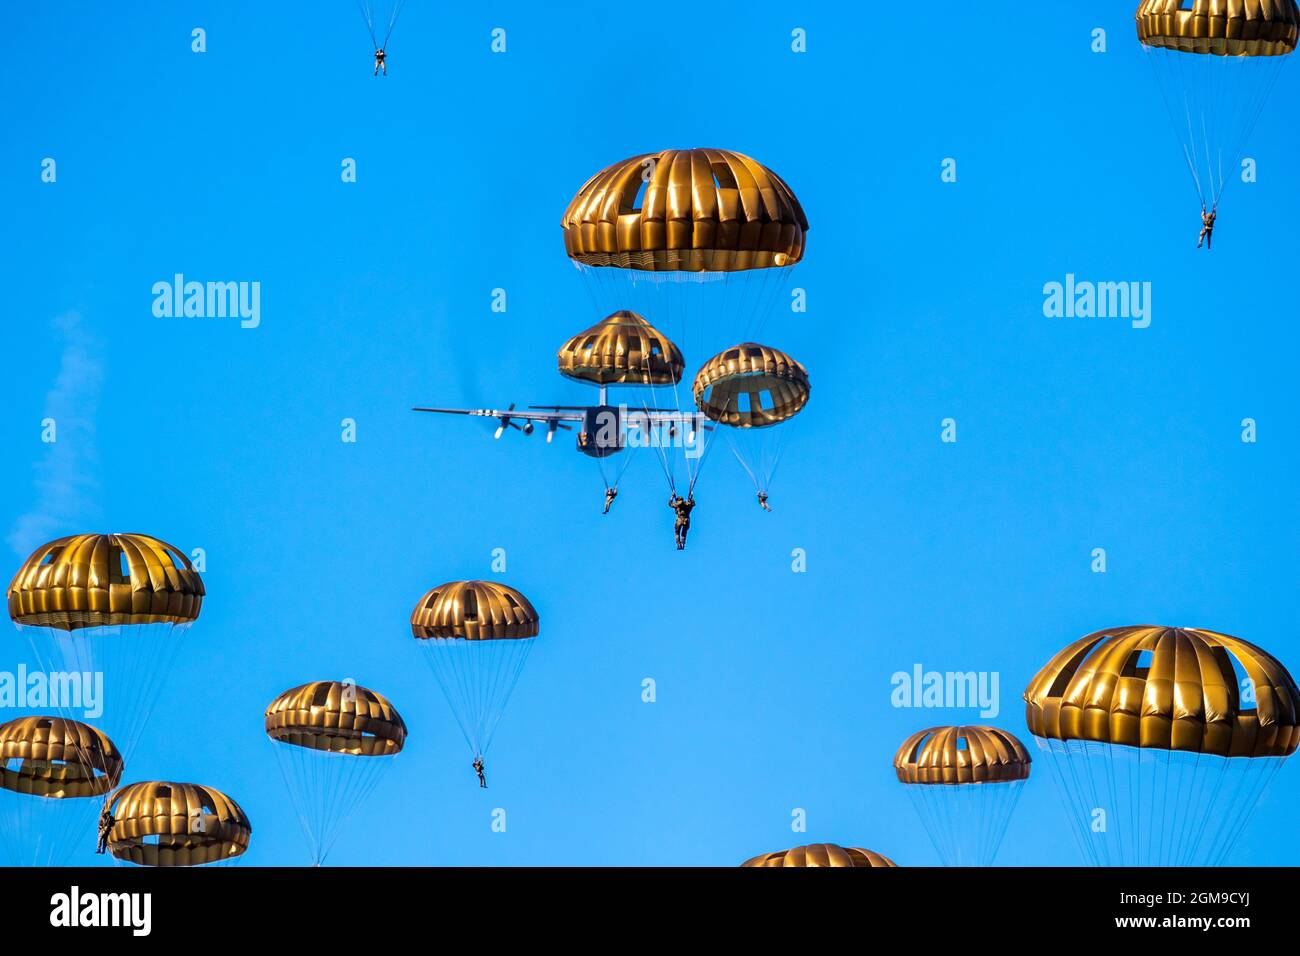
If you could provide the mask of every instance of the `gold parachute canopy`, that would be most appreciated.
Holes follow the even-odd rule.
[[[682,353],[674,343],[636,312],[621,310],[610,315],[594,326],[568,340],[557,352],[559,373],[567,378],[600,385],[638,384],[643,385],[671,385],[680,381],[684,368]]]
[[[710,359],[699,371],[692,386],[696,406],[712,421],[738,428],[760,428],[784,422],[799,413],[810,398],[810,382],[805,367],[786,353],[749,341],[729,348]]]
[[[77,798],[102,796],[118,784],[123,768],[123,761],[112,741],[97,729],[77,721],[45,716],[28,716],[9,721],[0,726],[0,787],[18,793],[50,798]]]
[[[1300,13],[1295,0],[1194,0],[1189,8],[1185,0],[1142,0],[1136,15],[1138,38],[1147,47],[1160,47],[1191,53],[1227,56],[1273,56],[1290,54],[1296,48],[1300,27]]]
[[[947,726],[930,728],[913,734],[904,741],[893,760],[899,781],[905,784],[944,785],[1012,782],[1029,777],[1031,758],[1021,742],[1010,733],[989,726]]]
[[[539,616],[529,600],[519,591],[506,585],[490,581],[471,580],[452,582],[433,588],[422,597],[410,616],[413,636],[418,639],[504,640],[533,638],[539,634]]]
[[[741,867],[763,867],[770,868],[803,867],[815,868],[828,867],[897,867],[894,862],[881,854],[866,849],[854,847],[843,847],[833,844],[813,844],[759,855],[742,863]]]
[[[352,683],[333,681],[316,681],[297,686],[282,693],[269,704],[265,712],[265,730],[271,739],[307,749],[361,756],[395,755],[403,749],[408,730],[399,713],[383,695]]]
[[[1053,657],[1030,682],[1024,694],[1029,729],[1035,736],[1063,740],[1087,740],[1135,747],[1203,753],[1226,757],[1290,756],[1300,741],[1299,690],[1284,666],[1267,652],[1238,638],[1208,630],[1141,625],[1099,631],[1072,643]],[[1254,705],[1241,698],[1245,678],[1253,685]]]
[[[152,781],[125,786],[110,795],[105,806],[113,813],[113,823],[108,836],[108,850],[115,858],[142,865],[166,867],[199,865],[230,860],[244,853],[251,838],[251,823],[239,805],[225,794],[213,788],[195,784]]]
[[[640,154],[609,166],[588,180],[570,203],[562,219],[566,251],[571,258],[587,265],[649,271],[725,272],[792,266],[802,258],[809,226],[799,202],[787,184],[771,170],[747,156],[728,150],[699,148]]]
[[[205,592],[199,575],[182,551],[151,536],[140,534],[82,534],[57,539],[37,548],[15,575],[7,591],[9,615],[16,624],[54,628],[67,631],[96,626],[128,625],[170,622],[177,625],[197,620]]]

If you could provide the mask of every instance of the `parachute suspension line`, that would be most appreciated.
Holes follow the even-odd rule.
[[[1271,69],[1257,99],[1248,113],[1236,147],[1232,166],[1239,170],[1248,143],[1272,95],[1273,90],[1279,82],[1289,56],[1266,57],[1270,62],[1268,65]],[[1279,62],[1273,64],[1273,59]],[[1216,195],[1216,206],[1218,200]]]
[[[427,640],[425,650],[436,678],[468,744],[476,757],[485,756],[505,706],[522,672],[533,644],[533,639],[472,640],[435,638]]]
[[[769,487],[763,490],[770,490],[771,485],[774,481],[776,473],[782,461],[787,444],[785,437],[783,435],[778,441],[777,446],[774,452],[767,470],[766,483]]]
[[[272,740],[280,768],[306,838],[314,865],[321,866],[353,813],[375,788],[391,761],[386,756],[371,756],[321,751]]]
[[[698,464],[690,481],[688,497],[692,495],[695,486],[702,474],[704,468],[716,442],[707,440],[707,431],[704,427],[700,427],[696,434],[696,443],[704,442],[704,447],[698,459]]]
[[[1092,786],[1092,780],[1080,774],[1080,764],[1069,759],[1067,744],[1054,738],[1034,737],[1039,753],[1048,756],[1044,762],[1050,769],[1069,831],[1077,844],[1082,859],[1087,863],[1099,866],[1099,859],[1094,846],[1095,840],[1090,842],[1086,835],[1091,829],[1086,821],[1090,816],[1090,808],[1098,808],[1103,806]]]
[[[993,863],[1019,799],[1023,781],[1007,782],[951,784],[914,784],[906,788],[936,851],[945,866],[987,866]]]
[[[357,7],[365,22],[372,44],[373,49],[380,49],[374,30],[373,11],[368,0],[356,0]]]
[[[1051,768],[1081,850],[1094,866],[1141,865],[1165,866],[1218,865],[1233,846],[1283,758],[1225,758],[1214,755],[1078,741],[1037,740],[1039,748],[1051,758],[1045,761]]]
[[[390,38],[397,21],[405,5],[405,0],[396,0],[393,4],[382,48],[386,49]]]
[[[750,323],[751,332],[745,337],[752,340],[760,339],[776,309],[779,298],[783,292],[787,292],[798,264],[789,266],[768,268],[762,271],[766,274],[762,277],[754,318]]]
[[[1176,97],[1172,78],[1167,78],[1162,65],[1168,52],[1143,43],[1142,47],[1146,54],[1170,119],[1174,134],[1178,138],[1193,181],[1193,185],[1202,206],[1206,206],[1206,197],[1200,182],[1196,164],[1192,151],[1190,134],[1192,127],[1190,101],[1184,92],[1182,106],[1185,114],[1189,134],[1186,139],[1180,131],[1180,123],[1175,102]],[[1177,72],[1181,81],[1183,72],[1180,64],[1175,64],[1167,69],[1169,73]],[[1180,82],[1181,89],[1187,88]]]
[[[616,472],[614,482],[612,486],[616,491],[619,487],[621,482],[632,462],[634,458],[635,446],[629,447],[629,443],[624,438],[624,446],[622,450],[619,454],[622,460]]]
[[[736,459],[749,476],[757,491],[763,490],[760,486],[759,480],[755,472],[746,461],[744,457],[739,450],[737,440],[728,435],[728,441],[732,451]]]
[[[690,356],[691,332],[687,320],[688,312],[684,304],[684,285],[690,281],[690,273],[650,273],[644,280],[636,273],[630,278],[634,286],[639,282],[645,283],[652,295],[648,298],[654,303],[653,315],[646,317],[653,323],[664,322],[660,327],[668,329],[669,338],[677,344],[684,356]],[[676,442],[682,424],[674,423],[668,430],[668,440],[666,444],[663,426],[656,428],[648,439],[655,449],[672,495],[677,495],[676,467],[677,463]],[[683,412],[680,381],[673,381],[660,389],[671,390],[671,403],[667,403],[680,418]],[[663,307],[661,318],[659,307],[661,303]],[[662,401],[656,397],[656,405]]]
[[[1215,210],[1232,176],[1237,175],[1251,136],[1279,80],[1289,55],[1263,56],[1196,54],[1142,45],[1151,62],[1156,81],[1184,153],[1198,197],[1207,210]]]
[[[1258,781],[1251,795],[1243,805],[1246,810],[1227,824],[1227,834],[1223,841],[1223,849],[1217,857],[1209,862],[1216,866],[1236,844],[1267,789],[1287,758],[1283,757],[1263,757],[1261,758],[1249,758],[1249,766],[1243,769],[1243,777],[1253,772]]]
[[[114,741],[125,762],[131,759],[151,715],[190,625],[186,623],[155,622],[146,624],[96,626],[67,631],[52,627],[22,626],[34,655],[45,672],[65,671],[93,680],[100,674],[111,688],[112,707],[105,706],[101,717],[87,721],[105,732]],[[74,700],[62,702],[55,708],[63,719],[77,719],[81,706]]]
[[[307,785],[291,768],[292,757],[281,751],[289,746],[272,740],[271,744],[275,750],[276,760],[296,814],[310,853],[314,865],[319,865],[320,861],[318,842],[310,821],[311,806],[308,796],[309,790]]]
[[[670,488],[670,493],[675,495],[676,491],[674,476],[668,457],[662,446],[662,426],[651,428],[650,407],[646,402],[643,407],[645,415],[643,431],[644,435],[644,441],[653,449]]]

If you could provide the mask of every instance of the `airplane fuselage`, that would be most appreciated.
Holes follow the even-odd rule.
[[[618,406],[600,405],[584,409],[583,422],[577,438],[577,447],[580,452],[596,459],[609,457],[623,450],[626,445],[626,440],[622,412]]]

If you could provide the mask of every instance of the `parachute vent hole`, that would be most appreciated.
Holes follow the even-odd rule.
[[[161,785],[155,789],[154,796],[160,799],[169,799],[172,795],[172,790],[171,786]]]
[[[424,605],[425,609],[432,609],[437,601],[439,592],[435,591],[430,593]]]
[[[732,349],[727,351],[723,357],[724,361],[736,361],[739,357],[739,349]]]
[[[1061,668],[1049,689],[1047,696],[1054,699],[1062,696],[1069,683],[1075,676],[1080,666],[1091,657],[1104,640],[1100,638],[1084,650],[1071,662]]]
[[[775,402],[770,391],[765,391],[759,394],[759,407],[764,410],[771,411],[775,409]]]
[[[751,410],[750,393],[742,392],[737,394],[736,399],[736,410],[741,413],[749,413]]]
[[[109,567],[111,583],[128,583],[130,579],[130,566],[128,557],[120,547],[114,547],[114,554],[110,559]]]
[[[1236,705],[1238,713],[1255,713],[1257,709],[1257,700],[1251,680],[1238,658],[1225,648],[1216,648],[1216,654],[1221,653],[1221,669],[1225,680],[1231,680],[1235,688],[1230,699]]]
[[[467,591],[464,597],[463,604],[463,615],[466,621],[477,621],[478,617],[477,595],[472,591]]]
[[[726,163],[720,162],[716,162],[712,164],[712,169],[715,186],[719,189],[729,189],[734,190],[739,188],[731,169]]]
[[[37,728],[43,730],[47,730],[52,728],[52,720],[48,718],[42,718],[37,723]]]
[[[11,756],[5,762],[5,767],[7,771],[13,772],[17,772],[21,770],[23,765],[23,758],[18,756]]]
[[[642,211],[646,192],[650,181],[643,174],[639,179],[639,185],[632,200],[631,212],[638,213]]]
[[[52,565],[57,560],[63,549],[60,547],[58,548],[54,548],[49,551],[41,563],[41,566],[45,566]]]
[[[323,706],[327,704],[331,685],[327,683],[320,683],[314,690],[312,701],[312,706]]]
[[[504,596],[507,602],[512,609],[518,609],[519,606],[516,600],[509,593],[505,593]]]
[[[178,552],[168,549],[166,554],[171,558],[173,566],[177,571],[182,571],[187,569],[186,559]]]
[[[1125,675],[1138,677],[1145,680],[1148,676],[1152,665],[1152,650],[1139,650],[1132,653],[1125,669]]]
[[[959,751],[964,751],[968,750],[968,742],[966,736],[959,736],[956,741],[956,749]]]
[[[650,348],[650,354],[654,357],[660,357],[662,354],[661,346],[657,343],[653,343]]]

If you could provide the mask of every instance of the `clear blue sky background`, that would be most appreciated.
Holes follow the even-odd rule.
[[[1252,142],[1261,182],[1230,185],[1213,254],[1194,252],[1198,210],[1150,70],[1132,34],[1132,1],[1018,13],[991,5],[713,3],[679,16],[633,4],[409,4],[391,42],[391,76],[373,80],[366,31],[351,0],[305,3],[19,3],[7,12],[0,69],[7,108],[0,166],[5,301],[0,530],[40,513],[55,534],[136,529],[208,554],[207,601],[128,778],[204,781],[233,794],[255,822],[250,864],[302,863],[306,853],[260,721],[267,701],[306,679],[351,677],[390,696],[412,728],[408,748],[330,856],[333,864],[733,864],[758,852],[822,840],[873,847],[908,865],[937,860],[890,767],[897,743],[923,725],[981,721],[974,711],[892,709],[890,674],[913,667],[999,672],[1002,726],[1026,737],[1020,691],[1055,649],[1099,627],[1144,622],[1212,627],[1248,638],[1297,668],[1293,247],[1299,196],[1288,173],[1300,143],[1289,110],[1300,75],[1287,71]],[[490,424],[412,415],[410,405],[581,401],[589,394],[554,373],[554,348],[598,317],[564,255],[558,219],[571,195],[598,168],[636,152],[704,145],[739,149],[776,169],[799,194],[813,227],[797,283],[808,290],[808,313],[776,315],[767,338],[806,361],[816,388],[776,488],[777,513],[761,516],[740,468],[720,458],[705,472],[690,550],[674,552],[662,478],[647,457],[634,465],[614,514],[602,519],[594,469],[566,441],[490,440]],[[491,750],[492,789],[475,787],[463,742],[408,632],[407,614],[424,589],[448,579],[491,576],[491,549],[506,548],[509,580],[537,603],[544,631]],[[263,325],[152,317],[150,286],[179,272],[199,280],[260,280]],[[1065,277],[1153,283],[1152,327],[1043,317],[1042,285]],[[1015,864],[1078,862],[1047,773],[1030,780],[999,862]],[[1284,767],[1233,861],[1294,864],[1300,851],[1289,800],[1300,766]],[[67,417],[58,452],[78,482],[42,497],[40,422],[53,401]],[[56,389],[61,361],[78,346],[103,375]],[[54,322],[71,311],[81,318],[70,346]],[[1109,30],[1110,53],[1090,53],[1091,28]],[[508,54],[489,52],[491,28],[508,30]],[[789,52],[792,28],[807,28],[809,53]],[[1092,548],[1107,548],[1109,573],[1090,573]],[[958,420],[958,444],[939,442],[943,417]],[[358,160],[359,183],[340,183],[342,158]],[[959,183],[940,183],[943,158],[958,159]],[[1259,443],[1241,443],[1240,421],[1258,419]],[[190,53],[192,27],[207,29],[208,53]],[[57,185],[38,179],[45,156],[58,160]],[[490,312],[492,288],[508,290],[509,312]],[[358,443],[339,441],[342,418],[357,419]],[[791,549],[807,549],[808,573],[791,573]],[[508,832],[490,832],[492,808],[508,810]],[[808,811],[808,834],[790,832],[794,807]],[[658,703],[641,703],[642,678],[658,681]]]

